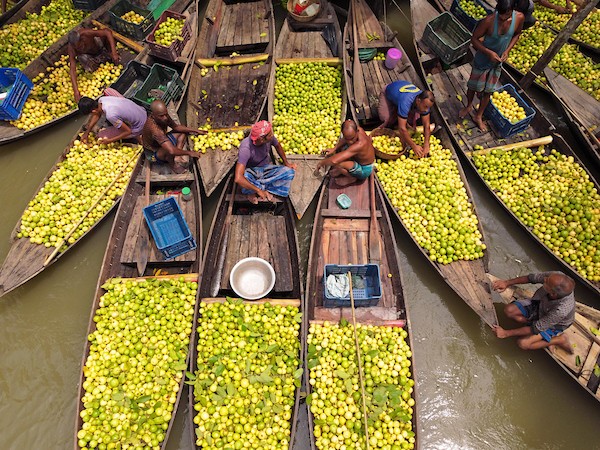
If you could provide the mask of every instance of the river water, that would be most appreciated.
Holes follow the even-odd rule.
[[[499,340],[444,282],[417,249],[405,232],[395,226],[402,263],[405,291],[414,338],[414,354],[417,385],[417,407],[419,440],[423,449],[584,449],[599,448],[600,409],[598,403],[567,375],[543,352],[521,352],[512,340]],[[110,230],[111,216],[56,264],[28,283],[0,300],[0,450],[72,449],[75,423],[77,386],[90,311],[97,279]],[[43,178],[84,119],[79,118],[67,121],[46,132],[0,149],[0,260],[4,259],[9,249],[8,240],[12,229]],[[501,277],[511,277],[534,271],[560,268],[499,206],[470,169],[465,168],[473,191],[489,248],[491,272]],[[192,449],[186,404],[182,404],[177,414],[176,426],[167,445],[170,450]],[[412,45],[406,19],[391,4],[388,10],[390,23],[400,34],[407,47]],[[314,204],[298,227],[304,257],[309,243]],[[303,404],[295,449],[308,449],[306,415]],[[599,308],[600,299],[578,283],[576,291],[578,300]],[[219,191],[206,201],[204,223],[209,224]],[[512,326],[502,316],[499,308],[501,324]]]

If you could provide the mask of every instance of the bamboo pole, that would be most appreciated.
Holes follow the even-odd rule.
[[[106,25],[96,20],[92,20],[93,25],[100,29],[108,29],[112,33],[114,38],[118,41],[129,47],[133,50],[139,53],[144,50],[144,46],[143,46],[129,38],[126,37],[116,32]]]
[[[336,58],[330,57],[332,58],[278,58],[274,60],[277,65],[282,64],[307,63],[322,63],[331,66],[339,66],[343,64],[342,58]]]
[[[589,14],[598,4],[600,0],[592,0],[576,12],[567,23],[565,27],[560,31],[555,39],[533,66],[527,74],[519,81],[519,85],[526,90],[540,74],[567,41],[571,35]]]
[[[471,151],[467,151],[465,152],[467,156],[483,155],[489,153],[493,150],[510,150],[518,148],[530,148],[532,147],[550,144],[553,140],[552,135],[546,136],[530,140],[512,143],[490,148]]]
[[[214,58],[197,58],[195,61],[196,64],[202,68],[213,67],[217,65],[224,66],[228,66],[251,63],[257,63],[262,62],[267,60],[269,56],[268,54],[262,54],[254,56],[238,56],[234,57]]]
[[[121,177],[125,171],[131,164],[136,158],[138,158],[142,151],[141,147],[140,149],[126,164],[119,172],[113,180],[104,190],[93,203],[91,207],[87,210],[78,222],[74,225],[66,236],[62,238],[60,242],[56,244],[54,251],[51,254],[45,261],[43,265],[45,267],[50,263],[59,252],[61,247],[83,222],[85,219],[93,210],[104,197],[106,194]]]

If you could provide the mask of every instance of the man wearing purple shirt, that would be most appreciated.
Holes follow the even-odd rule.
[[[106,144],[124,139],[133,138],[138,139],[138,141],[147,118],[146,110],[132,101],[126,98],[118,96],[104,96],[97,100],[97,101],[88,97],[82,97],[78,104],[79,109],[82,114],[90,114],[86,129],[81,138],[82,142],[87,142],[88,134],[104,114],[106,119],[112,126],[101,130],[98,134],[99,142]]]
[[[252,204],[257,204],[259,199],[273,201],[273,194],[282,197],[287,197],[294,177],[296,165],[289,163],[281,145],[273,135],[271,123],[263,120],[253,125],[251,131],[250,136],[245,138],[240,144],[238,154],[238,161],[235,168],[235,181],[241,188],[243,194],[248,195],[248,199]],[[274,146],[283,162],[284,166],[271,164],[270,146]]]

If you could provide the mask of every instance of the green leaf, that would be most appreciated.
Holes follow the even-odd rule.
[[[226,390],[228,395],[231,396],[235,395],[235,394],[237,391],[234,384],[232,383],[228,383],[227,386]]]
[[[319,365],[319,360],[316,358],[309,360],[307,365],[309,370],[314,368]]]
[[[308,347],[308,352],[309,356],[311,356],[315,354],[317,350],[316,351],[316,346],[314,344],[310,344]]]
[[[371,357],[375,357],[378,356],[379,352],[379,350],[375,349],[373,350],[372,350],[368,352],[367,351],[367,355]]]
[[[208,363],[214,364],[215,363],[219,360],[221,356],[219,355],[214,355],[207,359]]]
[[[575,363],[578,368],[581,364],[581,360],[579,355],[576,355]]]
[[[227,397],[227,392],[225,388],[221,386],[219,386],[216,391],[217,395],[218,395],[223,398]]]
[[[341,318],[340,323],[339,323],[341,327],[345,327],[347,326],[349,322],[344,318]]]
[[[203,440],[204,436],[204,431],[201,431],[201,429],[197,427],[195,429],[196,436],[198,441],[199,440]]]
[[[187,370],[185,374],[187,379],[192,381],[196,380],[196,375],[193,373],[188,371]]]
[[[284,411],[283,406],[282,406],[278,404],[274,404],[273,407],[273,412],[276,414],[280,414]]]
[[[302,322],[302,313],[300,312],[298,313],[294,316],[294,318],[295,322],[300,323]]]
[[[162,385],[166,385],[168,381],[163,378],[159,378],[156,380],[157,384]]]
[[[310,406],[312,402],[312,397],[313,399],[312,395],[314,394],[308,394],[306,397],[306,404]]]
[[[266,351],[268,352],[266,353],[272,353],[276,351],[280,348],[279,345],[275,344],[273,344],[269,346]]]
[[[214,372],[217,377],[223,374],[224,370],[225,370],[225,366],[223,364],[219,364],[215,369],[215,371]]]
[[[317,420],[314,420],[315,425],[319,425],[321,426],[326,425],[326,422],[324,420],[320,419],[315,419]]]
[[[294,372],[294,378],[299,379],[301,378],[303,373],[303,369],[301,367]]]
[[[600,330],[597,329],[593,327],[590,327],[590,331],[593,335],[600,336]]]
[[[144,403],[150,400],[151,400],[152,397],[149,395],[144,395],[146,396],[142,396],[135,400],[135,402],[139,404],[140,403]]]
[[[176,371],[182,371],[186,369],[187,367],[187,366],[186,362],[182,361],[178,361],[171,364],[171,368]]]
[[[593,372],[596,377],[600,377],[600,368],[597,363],[596,365],[595,363],[594,369],[593,367]]]
[[[208,401],[206,397],[202,396],[201,395],[198,399],[198,403],[199,402],[201,406],[206,407],[208,405]]]
[[[124,393],[120,391],[117,391],[112,394],[112,398],[113,400],[118,402],[123,400],[125,397]]]
[[[345,381],[345,385],[346,389],[349,394],[353,392],[353,386],[352,382],[350,378],[347,378]]]
[[[342,369],[337,369],[334,371],[334,375],[339,378],[346,379],[350,377],[350,376],[347,372]]]

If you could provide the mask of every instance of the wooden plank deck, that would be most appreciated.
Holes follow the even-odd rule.
[[[231,289],[229,278],[232,268],[239,260],[249,257],[259,257],[268,261],[273,267],[277,275],[274,290],[278,292],[287,292],[293,290],[292,268],[289,251],[289,244],[287,235],[284,231],[286,226],[284,217],[276,216],[266,213],[259,213],[248,215],[232,215],[223,272],[222,270],[221,289]]]
[[[369,181],[363,181],[344,187],[338,186],[335,181],[329,180],[327,204],[317,213],[323,218],[320,239],[319,255],[315,274],[310,276],[316,281],[314,285],[315,295],[314,320],[338,320],[343,317],[351,318],[351,308],[323,308],[324,289],[323,282],[324,268],[326,264],[352,265],[369,264],[369,246],[370,214],[365,217],[365,211],[370,211]],[[397,309],[397,298],[393,276],[388,276],[397,271],[398,267],[390,267],[388,256],[391,249],[386,250],[385,245],[391,245],[391,241],[382,237],[383,230],[380,224],[379,233],[380,244],[382,249],[382,259],[380,263],[380,276],[382,292],[382,297],[376,307],[358,307],[356,313],[358,322],[365,321],[394,320],[398,318]],[[346,194],[353,202],[349,210],[341,210],[336,203],[336,197],[342,193]],[[383,220],[381,211],[378,211],[379,223]],[[339,212],[341,217],[327,217],[333,216],[335,211]],[[351,217],[354,212],[356,217]]]
[[[263,0],[237,3],[223,6],[223,13],[222,24],[217,38],[215,54],[224,54],[234,52],[249,52],[247,51],[260,52],[264,50],[270,42],[269,29],[269,13]]]
[[[142,211],[145,205],[145,197],[137,197],[132,216],[128,226],[120,262],[124,264],[134,265],[136,263],[135,250],[139,239],[145,239],[150,233],[140,233],[140,226],[146,226]],[[183,201],[180,193],[176,194],[163,194],[150,196],[150,204],[163,200],[171,196],[175,197],[182,210],[183,216],[187,223],[193,237],[198,242],[196,234],[196,219],[195,209],[192,201]],[[191,251],[186,253],[171,260],[167,261],[157,247],[154,239],[150,238],[148,264],[154,265],[178,263],[180,264],[186,262],[193,263],[196,259],[196,251]]]

